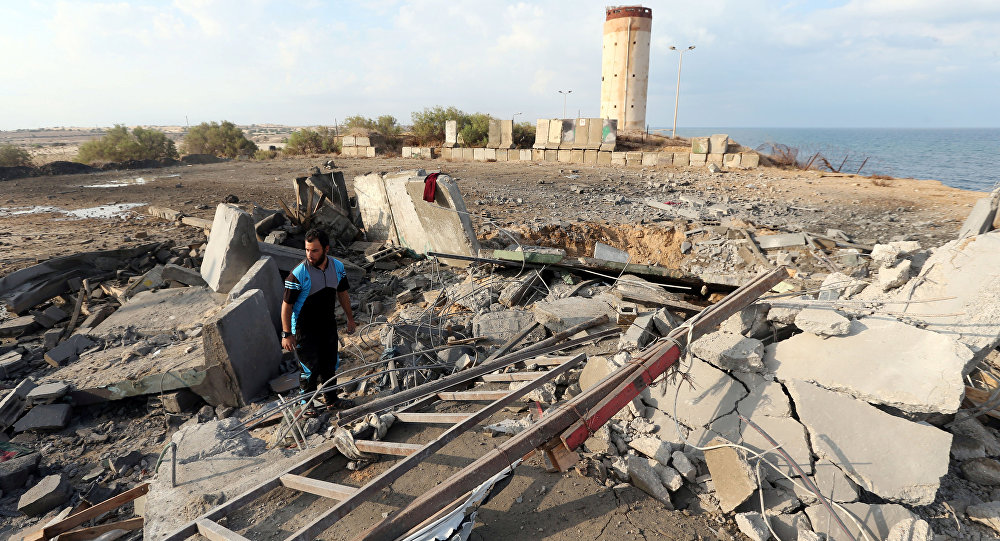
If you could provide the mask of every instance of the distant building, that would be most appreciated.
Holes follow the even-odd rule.
[[[606,8],[606,20],[603,30],[601,100],[600,115],[606,119],[617,119],[619,128],[628,131],[645,129],[646,106],[648,82],[650,41],[652,9],[637,6],[612,6]]]

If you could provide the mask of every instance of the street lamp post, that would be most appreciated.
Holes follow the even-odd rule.
[[[512,123],[516,122],[515,121],[516,116],[524,114],[521,112],[514,112],[512,116]]]
[[[678,111],[680,80],[683,56],[684,52],[692,50],[696,47],[692,45],[685,49],[678,49],[674,46],[670,46],[670,50],[675,50],[679,51],[678,73],[677,78],[677,84],[675,94],[675,104],[671,139],[676,138],[677,110]]]
[[[564,96],[564,107],[563,114],[562,118],[565,119],[566,118],[566,114],[567,100],[569,94],[573,92],[570,90],[565,91],[559,90],[558,92]]]

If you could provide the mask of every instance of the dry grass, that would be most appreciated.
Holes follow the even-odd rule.
[[[891,178],[890,176],[874,174],[869,177],[871,183],[875,186],[881,187],[885,187],[892,186]]]

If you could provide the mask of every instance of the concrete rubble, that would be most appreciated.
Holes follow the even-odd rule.
[[[83,499],[88,486],[106,496],[151,479],[143,535],[155,540],[302,458],[298,449],[331,442],[332,411],[290,426],[270,412],[296,391],[299,366],[279,345],[282,278],[304,258],[303,237],[309,227],[322,227],[334,240],[331,252],[348,270],[358,336],[341,335],[340,366],[356,370],[337,379],[345,397],[365,401],[478,365],[521,335],[520,345],[538,342],[595,317],[608,316],[608,323],[573,338],[614,328],[617,334],[585,344],[586,362],[534,390],[484,427],[494,438],[511,436],[634,360],[690,317],[760,271],[787,264],[795,275],[690,344],[680,339],[684,354],[673,369],[587,437],[574,469],[608,490],[639,489],[666,509],[709,514],[749,538],[846,539],[820,500],[830,501],[857,538],[860,524],[880,539],[986,538],[1000,531],[1000,441],[993,407],[976,411],[999,387],[1000,311],[997,307],[1000,232],[984,232],[984,214],[965,227],[963,238],[929,251],[909,239],[865,246],[832,229],[823,235],[800,228],[755,228],[723,200],[680,196],[676,205],[646,203],[659,216],[680,219],[669,246],[684,263],[667,270],[612,237],[577,238],[523,234],[495,235],[475,230],[457,178],[423,170],[368,173],[348,182],[339,172],[315,172],[293,180],[294,203],[279,210],[244,204],[219,204],[212,223],[194,222],[208,237],[191,244],[161,243],[101,257],[104,273],[80,272],[70,288],[65,262],[50,262],[29,273],[9,276],[0,296],[12,315],[0,321],[0,358],[6,391],[0,399],[0,422],[20,453],[0,465],[0,503],[19,512],[20,528]],[[488,392],[516,390],[527,384],[521,374],[542,370],[562,360],[551,356],[461,389]],[[723,173],[735,165],[726,135],[694,141],[697,156]],[[384,437],[389,423],[376,416],[345,427],[361,439]],[[168,443],[176,443],[178,486],[172,486],[166,460],[156,469],[157,455]],[[488,151],[511,154],[506,125],[496,124]],[[346,471],[364,470],[375,458],[359,453],[344,462]],[[531,151],[559,153],[586,149],[561,148],[561,138]],[[157,209],[174,222],[185,216]],[[593,138],[577,129],[578,142]],[[821,495],[803,487],[808,479]]]

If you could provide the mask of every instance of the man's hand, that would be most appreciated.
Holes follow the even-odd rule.
[[[356,324],[354,320],[352,319],[348,319],[346,327],[346,333],[349,334],[353,334],[356,329]]]
[[[296,337],[294,335],[283,338],[281,341],[282,348],[286,351],[290,352],[294,351],[297,344]]]

